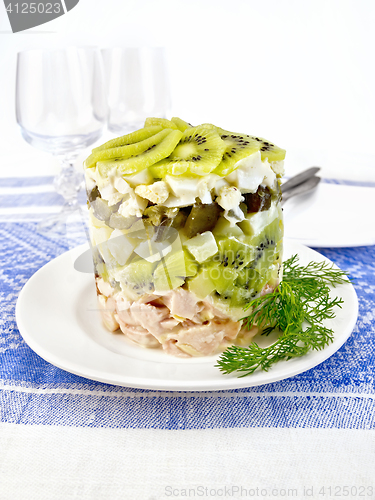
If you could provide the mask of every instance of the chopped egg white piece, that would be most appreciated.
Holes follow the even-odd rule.
[[[147,206],[148,202],[144,199],[137,195],[133,192],[128,194],[120,206],[118,212],[124,217],[128,217],[133,216],[142,217],[143,212]]]
[[[112,233],[107,243],[108,248],[110,252],[116,260],[119,265],[122,266],[126,263],[133,251],[135,245],[131,242],[127,236],[119,229],[115,229]]]
[[[276,175],[271,168],[268,161],[262,162],[260,152],[257,152],[237,162],[235,170],[230,174],[226,176],[226,180],[239,189],[243,193],[255,193],[257,190],[260,184],[270,187],[272,187],[276,179]]]
[[[158,181],[150,185],[140,185],[135,188],[135,193],[140,196],[156,204],[160,204],[166,201],[169,196],[169,191],[167,183],[164,181]]]
[[[232,227],[238,222],[242,221],[245,217],[244,214],[239,206],[240,202],[244,200],[239,189],[233,186],[225,186],[220,189],[218,198],[216,200],[219,205],[225,210],[224,216],[230,223]]]
[[[275,161],[270,163],[271,168],[274,172],[276,174],[281,176],[285,173],[284,166],[284,160],[280,160],[282,161]]]
[[[239,206],[240,202],[244,200],[239,189],[233,186],[225,186],[220,189],[218,197],[216,201],[224,210],[229,210],[234,209]]]

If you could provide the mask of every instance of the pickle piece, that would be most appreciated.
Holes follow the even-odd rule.
[[[173,219],[177,215],[179,208],[168,208],[163,206],[157,205],[152,205],[147,207],[144,212],[145,222],[150,222],[154,226],[159,226],[165,218]]]
[[[216,224],[219,218],[220,214],[222,210],[217,203],[207,204],[198,203],[194,204],[190,213],[186,221],[184,228],[184,232],[188,238],[192,238],[198,234],[208,231],[212,231]]]
[[[248,193],[243,195],[245,199],[245,203],[247,207],[247,211],[252,213],[261,211],[265,211],[269,209],[271,205],[271,193],[268,187],[259,186],[256,193]]]
[[[98,186],[96,186],[89,192],[87,192],[88,201],[91,203],[92,202],[97,198],[101,198],[101,194],[98,188]]]
[[[124,146],[136,143],[147,139],[152,136],[161,131],[164,127],[158,125],[144,128],[123,136],[108,141],[102,145],[93,149],[91,153],[95,153],[104,149],[115,148]]]

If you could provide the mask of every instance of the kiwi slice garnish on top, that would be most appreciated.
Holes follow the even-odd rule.
[[[161,131],[144,140],[127,145],[105,149],[92,153],[86,160],[86,167],[89,168],[95,166],[98,161],[102,161],[116,159],[116,160],[129,158],[140,154],[148,150],[155,145],[161,142],[173,130],[169,129],[162,129]]]
[[[280,161],[285,160],[286,151],[270,142],[265,139],[257,137],[254,137],[255,141],[257,141],[260,145],[260,149],[262,162],[267,158],[269,162]]]
[[[155,178],[164,178],[167,174],[178,175],[184,174],[193,175],[204,175],[212,172],[221,161],[225,147],[226,146],[216,130],[207,128],[200,126],[187,128],[182,136],[180,141],[170,156],[151,167],[150,171]]]
[[[115,166],[122,174],[132,174],[142,170],[152,165],[169,156],[181,139],[182,133],[178,130],[165,129],[149,139],[150,143],[149,147],[127,158],[117,158],[107,161],[98,161],[97,167],[102,178],[106,173]],[[154,142],[150,140],[154,138]]]
[[[214,172],[216,175],[225,176],[231,173],[234,169],[236,163],[240,160],[260,150],[261,144],[251,136],[243,134],[230,132],[218,129],[221,138],[224,142],[226,146],[221,163],[217,167]]]
[[[161,131],[164,127],[157,125],[153,125],[155,126],[150,126],[125,135],[120,137],[115,138],[92,150],[92,153],[95,153],[104,149],[116,148],[136,143],[145,140]]]
[[[172,117],[171,120],[178,128],[180,130],[181,130],[183,133],[186,129],[194,127],[192,125],[177,117]]]
[[[144,127],[156,126],[160,126],[163,128],[167,128],[174,129],[178,130],[179,128],[173,121],[163,118],[152,117],[148,117],[145,121]]]

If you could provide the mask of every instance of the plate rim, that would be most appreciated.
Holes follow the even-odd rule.
[[[58,262],[88,249],[89,245],[85,243],[63,253],[53,259],[37,270],[26,282],[19,295],[16,305],[16,320],[19,331],[25,342],[32,350],[46,361],[63,370],[89,380],[122,387],[151,390],[192,392],[199,391],[215,391],[239,389],[259,386],[283,380],[305,372],[325,361],[341,348],[352,333],[358,317],[358,298],[352,283],[346,285],[350,290],[353,301],[350,305],[352,309],[352,316],[345,329],[345,333],[320,351],[311,351],[304,356],[287,361],[280,361],[277,365],[282,366],[288,363],[289,371],[283,376],[271,368],[268,372],[260,371],[256,373],[263,374],[265,380],[259,381],[253,375],[240,377],[236,373],[227,375],[221,373],[217,367],[220,378],[207,381],[187,380],[179,381],[170,380],[133,377],[125,374],[121,376],[124,380],[114,380],[113,375],[100,370],[100,374],[84,367],[78,368],[67,359],[62,362],[56,354],[48,351],[30,335],[22,313],[27,295],[32,287],[36,286],[42,274],[48,271],[50,267],[58,265]],[[328,258],[312,249],[292,239],[284,238],[284,242],[295,247],[302,247],[304,251],[308,251],[318,255],[324,260],[338,267]],[[177,366],[190,360],[175,357]],[[336,317],[340,315],[340,308],[336,312]],[[300,370],[301,359],[304,369]],[[100,346],[103,350],[107,351],[106,347]],[[117,356],[123,356],[117,353],[111,354]],[[142,360],[148,364],[149,360]],[[293,370],[293,361],[296,362]]]

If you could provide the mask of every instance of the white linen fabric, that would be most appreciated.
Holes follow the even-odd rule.
[[[0,500],[64,500],[68,499],[93,500],[111,499],[158,500],[173,498],[257,498],[270,499],[337,498],[337,494],[349,491],[348,498],[372,498],[374,483],[373,467],[374,435],[364,430],[300,428],[238,428],[174,431],[147,429],[98,429],[78,427],[36,426],[21,426],[14,424],[0,424],[1,470]]]

